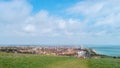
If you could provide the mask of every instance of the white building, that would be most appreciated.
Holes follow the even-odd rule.
[[[80,51],[77,52],[78,56],[78,57],[85,58],[86,56],[86,51],[82,51],[84,50]]]

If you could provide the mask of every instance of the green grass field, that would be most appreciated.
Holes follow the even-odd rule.
[[[71,57],[65,57],[49,56],[40,55],[24,54],[14,54],[0,53],[0,68],[120,68],[120,59],[105,58],[99,59],[83,59]]]

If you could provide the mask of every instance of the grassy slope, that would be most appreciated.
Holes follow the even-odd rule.
[[[120,60],[118,59],[82,59],[70,57],[62,57],[48,56],[32,55],[16,54],[12,54],[0,53],[0,68],[120,68]]]
[[[89,62],[89,66],[92,68],[97,68],[95,67],[100,68],[120,68],[120,59],[106,58],[102,58],[104,59],[90,59]]]

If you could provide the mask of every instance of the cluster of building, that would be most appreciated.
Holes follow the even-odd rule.
[[[66,47],[0,47],[0,51],[5,52],[18,53],[31,54],[35,54],[48,55],[63,56],[73,56],[83,58],[89,58],[96,55],[96,52],[94,50],[86,48],[78,47],[80,48]]]

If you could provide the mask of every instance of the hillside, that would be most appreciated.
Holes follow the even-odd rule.
[[[67,57],[63,56],[65,57],[51,56],[40,55],[26,54],[20,54],[4,53],[0,53],[0,68],[97,68],[95,67],[100,68],[120,68],[120,59],[105,58],[93,59],[82,59],[73,57],[69,57],[65,56]]]

